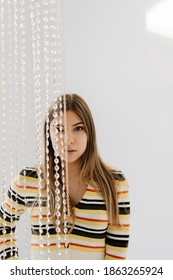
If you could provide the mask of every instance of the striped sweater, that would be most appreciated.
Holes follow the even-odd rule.
[[[119,213],[120,226],[114,226],[109,224],[105,203],[101,193],[96,190],[92,182],[89,183],[85,192],[81,200],[74,208],[74,226],[72,231],[66,236],[62,235],[59,243],[52,217],[48,215],[48,209],[45,202],[41,207],[41,213],[39,206],[32,204],[38,194],[38,179],[36,171],[32,168],[28,168],[25,177],[23,171],[18,175],[9,189],[4,202],[2,203],[0,211],[0,259],[19,259],[18,253],[17,242],[15,233],[16,223],[20,218],[21,215],[28,207],[30,212],[31,240],[31,259],[79,259],[83,260],[88,259],[102,260],[104,259],[121,260],[126,259],[129,237],[129,219],[130,209],[128,185],[123,175],[120,171],[113,171],[115,181],[117,185],[117,189]]]

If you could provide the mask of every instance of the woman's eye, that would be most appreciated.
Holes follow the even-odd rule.
[[[63,127],[57,126],[55,127],[54,128],[54,132],[57,133],[62,132],[63,134],[64,129],[63,131]]]
[[[80,126],[79,126],[75,128],[76,131],[80,131],[84,130],[84,127]]]

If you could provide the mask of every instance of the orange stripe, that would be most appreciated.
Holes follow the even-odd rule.
[[[51,215],[45,215],[47,214],[43,215],[32,215],[31,218],[36,218],[40,217],[40,216],[44,218],[44,217],[48,218],[46,217],[51,217]]]
[[[16,184],[18,188],[27,189],[34,189],[34,190],[39,188],[35,187],[21,185],[20,186]]]
[[[105,246],[93,246],[83,245],[76,243],[70,243],[70,245],[72,245],[86,248],[95,248],[93,249],[101,248],[105,248]]]
[[[33,187],[29,186],[19,185],[15,182],[14,181],[15,186],[17,186],[19,188],[26,189],[24,188],[29,189],[39,189],[37,187],[31,186]]]
[[[105,248],[105,246],[93,246],[83,245],[76,243],[69,243],[69,245],[78,246],[78,247],[91,248],[98,249]],[[50,246],[55,246],[58,244],[56,243],[50,243],[50,245],[46,244],[41,244],[45,247]],[[36,246],[36,247],[40,246],[40,244],[34,243],[32,243],[31,246]],[[64,245],[64,243],[59,243],[62,245]]]
[[[130,227],[130,224],[119,224],[120,228],[121,226],[126,227]]]
[[[108,222],[108,220],[95,219],[87,218],[76,216],[75,217],[81,220],[95,221],[98,222]]]
[[[23,212],[23,209],[19,210],[13,207],[12,208],[9,204],[8,205],[6,201],[5,204],[12,210],[16,210],[14,211],[21,213],[19,212]]]
[[[40,244],[35,243],[31,243],[31,246],[40,246]],[[48,246],[55,246],[58,244],[56,243],[52,243]],[[47,244],[43,244],[44,248],[45,247],[49,245]]]
[[[118,259],[124,260],[125,258],[126,257],[122,257],[110,254],[106,253],[106,255],[113,258]]]
[[[11,239],[0,242],[0,246],[1,245],[5,243],[12,242],[16,242],[16,240],[15,239],[9,240]]]
[[[50,243],[49,245],[45,243],[46,244],[41,244],[45,247],[50,246],[57,246],[57,243]],[[31,243],[31,246],[37,246],[37,247],[41,245],[36,243]],[[60,245],[64,245],[66,243],[61,242],[63,243],[60,243]]]
[[[124,191],[121,191],[117,192],[117,194],[128,193],[128,190]]]
[[[87,188],[87,191],[94,192],[95,192],[97,191],[89,188]]]

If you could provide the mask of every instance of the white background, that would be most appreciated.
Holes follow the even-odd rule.
[[[173,144],[172,125],[173,113],[172,109],[173,69],[173,30],[171,30],[171,19],[168,12],[173,8],[173,1],[140,0],[65,0],[65,49],[66,91],[78,93],[86,100],[91,109],[95,120],[99,150],[102,157],[106,162],[121,169],[127,178],[130,186],[131,208],[131,235],[128,255],[128,259],[145,260],[173,259],[173,230],[172,207],[173,188],[172,181],[173,155],[172,142]],[[35,160],[34,150],[35,132],[32,128],[34,124],[34,117],[27,118],[27,144],[26,153],[28,160],[28,165]],[[28,111],[32,112],[31,91],[27,96]],[[31,88],[32,81],[27,76],[27,91]],[[22,234],[18,244],[22,248],[24,241]],[[28,55],[28,69],[32,58]],[[25,253],[21,251],[21,257]]]

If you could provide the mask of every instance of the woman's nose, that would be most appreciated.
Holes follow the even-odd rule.
[[[67,133],[65,137],[65,140],[67,144],[73,144],[75,141],[73,136],[72,133]]]

